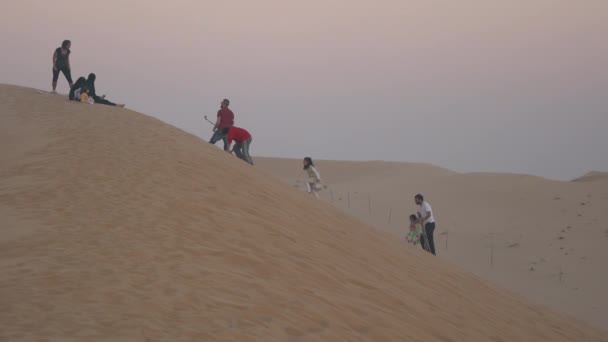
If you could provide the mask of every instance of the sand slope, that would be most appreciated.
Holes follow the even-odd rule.
[[[377,340],[414,341],[607,341],[605,334],[520,299],[442,261],[420,253],[323,203],[303,194],[193,136],[147,116],[121,109],[67,102],[63,97],[39,94],[24,88],[0,86],[0,303],[0,341],[136,341],[140,340],[337,341]]]
[[[321,193],[323,199],[382,230],[395,234],[395,239],[400,239],[405,235],[408,215],[417,211],[412,197],[420,191],[428,198],[434,209],[438,223],[436,235],[439,256],[481,276],[531,299],[584,320],[604,329],[608,329],[608,275],[605,264],[608,257],[608,180],[604,173],[593,172],[575,182],[558,182],[528,175],[476,173],[460,174],[431,166],[411,163],[322,161],[317,161],[317,166],[330,190]],[[257,158],[258,166],[273,173],[288,184],[303,190],[304,173],[301,169],[301,160]]]
[[[608,172],[607,172],[592,171],[580,177],[573,180],[575,182],[598,182],[596,181],[608,182]]]

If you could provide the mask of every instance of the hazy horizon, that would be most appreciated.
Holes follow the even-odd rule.
[[[72,40],[72,78],[97,73],[97,90],[113,101],[126,103],[128,108],[149,114],[207,140],[211,134],[209,125],[201,119],[203,114],[214,117],[222,98],[230,98],[238,126],[248,129],[253,135],[252,154],[279,157],[348,160],[382,160],[430,163],[458,171],[523,173],[564,180],[575,178],[591,170],[608,171],[608,108],[608,4],[605,0],[551,1],[414,0],[409,2],[387,0],[374,2],[333,0],[292,3],[275,0],[214,2],[187,0],[169,2],[136,0],[95,3],[61,0],[54,1],[26,0],[6,4],[0,16],[0,36],[4,50],[0,57],[0,82],[50,90],[52,52],[65,39]],[[58,91],[67,93],[67,83],[61,74]]]

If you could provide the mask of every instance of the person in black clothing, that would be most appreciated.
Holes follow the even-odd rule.
[[[73,84],[71,76],[71,69],[69,59],[71,43],[70,40],[64,40],[61,46],[55,50],[52,60],[53,62],[53,74],[52,85],[53,93],[57,92],[56,91],[57,82],[59,77],[59,73],[62,72],[69,84],[70,88],[72,88]]]
[[[72,87],[71,88],[69,94],[69,100],[71,100],[80,101],[79,96],[75,96],[75,92],[83,87],[86,83],[86,79],[83,77],[79,77]]]
[[[105,99],[105,95],[102,95],[101,97],[96,94],[95,84],[96,76],[94,73],[90,73],[92,74],[89,74],[87,79],[85,83],[89,91],[89,97],[92,97],[95,103],[96,103],[114,106],[122,107],[126,106],[123,104],[116,104],[109,101]]]

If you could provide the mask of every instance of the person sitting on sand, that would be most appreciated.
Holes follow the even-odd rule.
[[[60,72],[63,73],[65,77],[69,84],[69,87],[72,88],[73,84],[71,74],[71,68],[69,59],[71,43],[70,40],[63,40],[61,47],[58,47],[55,51],[52,58],[53,68],[52,89],[52,93],[56,93],[57,82],[59,77]]]
[[[85,85],[86,81],[87,80],[83,77],[79,77],[72,87],[71,88],[68,96],[69,100],[78,101],[80,100],[80,96],[81,88]]]
[[[80,89],[80,95],[79,95],[81,104],[82,103],[86,103],[88,99],[88,91],[89,93],[88,87],[84,86]]]
[[[81,104],[82,103],[86,103],[93,104],[95,103],[92,97],[89,96],[89,90],[87,86],[83,86],[80,90],[80,95],[79,95]]]
[[[226,137],[227,141],[227,151],[230,153],[234,152],[239,159],[243,160],[252,165],[254,165],[253,161],[249,153],[249,148],[252,141],[252,136],[247,130],[234,126],[223,128],[222,133]],[[230,151],[230,147],[233,141],[235,142],[234,148]]]
[[[88,89],[89,93],[89,95],[94,101],[96,103],[113,106],[123,107],[126,105],[122,104],[116,104],[109,101],[105,99],[105,95],[102,95],[101,97],[96,94],[95,83],[96,79],[96,75],[94,73],[90,73],[85,83]]]
[[[408,243],[412,243],[414,246],[420,243],[421,238],[422,234],[422,230],[421,226],[417,217],[417,215],[413,214],[409,216],[410,222],[409,231],[405,238]]]
[[[317,191],[320,191],[323,187],[321,182],[321,178],[319,173],[316,169],[312,160],[311,157],[305,157],[303,161],[303,169],[307,172],[308,178],[306,181],[307,192],[313,194],[318,198]]]

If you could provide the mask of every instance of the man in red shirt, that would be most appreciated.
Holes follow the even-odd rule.
[[[226,137],[223,132],[223,128],[230,127],[234,124],[234,115],[232,111],[228,107],[230,103],[228,99],[224,99],[221,103],[221,107],[217,114],[217,119],[213,129],[214,134],[212,136],[209,143],[214,144],[219,140],[223,140],[224,144],[224,150],[228,151],[228,146]]]
[[[234,126],[223,128],[223,134],[227,137],[228,150],[230,153],[234,152],[238,158],[243,160],[252,165],[253,165],[253,161],[249,153],[249,148],[252,141],[251,134],[247,130]],[[234,140],[235,144],[233,150],[229,151],[231,145]]]

